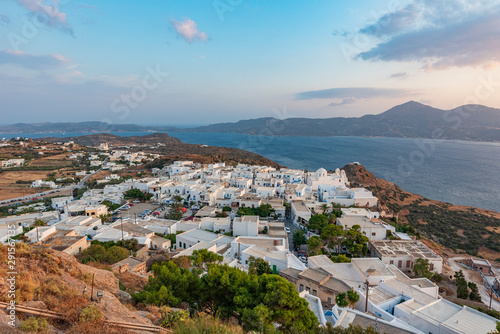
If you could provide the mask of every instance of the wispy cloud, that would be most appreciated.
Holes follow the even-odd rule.
[[[383,88],[365,87],[344,87],[342,88],[335,88],[320,90],[301,92],[296,94],[296,99],[300,100],[315,99],[329,99],[333,98],[344,99],[350,98],[359,99],[363,99],[379,97],[396,97],[404,94],[407,95],[415,92],[413,91],[402,89]]]
[[[498,1],[488,0],[467,1],[463,0],[420,0],[411,3],[402,8],[384,15],[376,22],[364,27],[358,32],[378,38],[378,45],[358,55],[359,59],[374,61],[409,61],[420,62],[425,70],[445,69],[451,67],[480,66],[487,67],[499,62],[498,55],[500,51],[500,5]]]
[[[381,97],[388,98],[393,98],[405,96],[410,96],[419,94],[418,91],[403,89],[384,88],[364,87],[345,87],[343,88],[334,88],[322,90],[300,92],[295,95],[297,100],[324,99],[332,99],[333,101],[327,105],[333,107],[355,104],[355,103]]]
[[[199,31],[197,25],[194,21],[188,18],[185,18],[184,21],[177,21],[171,18],[171,25],[175,30],[177,35],[189,43],[192,43],[196,41],[205,42],[209,36],[204,32]]]
[[[399,73],[395,73],[391,74],[390,78],[403,79],[404,79],[408,78],[409,74],[406,72],[397,72]]]
[[[346,98],[339,102],[332,102],[327,105],[331,107],[342,106],[352,104],[353,104],[359,101],[355,98],[351,97],[347,98]]]
[[[68,60],[63,56],[57,54],[47,55],[40,55],[27,53],[20,51],[4,50],[0,52],[0,65],[5,64],[10,64],[29,69],[39,70],[43,70],[61,67],[67,64]]]
[[[29,10],[37,16],[37,21],[44,24],[49,27],[58,29],[69,34],[73,35],[73,30],[67,21],[66,14],[59,10],[59,0],[52,0],[51,3],[46,5],[43,0],[12,0],[15,2]]]
[[[10,21],[9,17],[2,13],[0,13],[0,24],[6,24],[10,23]]]

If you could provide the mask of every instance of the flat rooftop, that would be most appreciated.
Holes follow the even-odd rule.
[[[441,257],[428,247],[420,241],[416,240],[378,240],[376,241],[370,241],[371,246],[384,257],[394,257],[411,256],[415,258],[421,258],[436,259]]]
[[[53,234],[43,241],[43,245],[42,246],[51,248],[59,251],[63,251],[74,244],[82,239],[87,238],[84,236],[66,236],[65,233],[69,233],[66,231],[58,231]]]

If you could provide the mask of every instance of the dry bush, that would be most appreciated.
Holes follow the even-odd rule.
[[[64,313],[69,321],[77,321],[80,310],[88,305],[88,301],[81,295],[72,289],[57,276],[51,276],[42,281],[38,290],[39,299],[45,303],[49,309],[54,311]]]
[[[96,321],[94,322],[88,322],[78,323],[72,326],[67,332],[69,334],[126,334],[131,333],[127,330],[122,328],[109,326],[109,325],[101,321]]]

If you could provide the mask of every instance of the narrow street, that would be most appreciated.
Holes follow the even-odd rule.
[[[285,227],[287,227],[290,229],[290,233],[288,235],[288,241],[290,250],[293,251],[295,246],[294,247],[293,240],[293,232],[301,228],[294,225],[292,219],[290,218],[285,218],[284,223],[285,221]]]

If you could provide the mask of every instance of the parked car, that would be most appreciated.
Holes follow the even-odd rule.
[[[286,227],[285,228],[286,232],[289,234],[291,232],[290,228]]]
[[[140,201],[138,200],[134,200],[133,203],[140,203]]]

